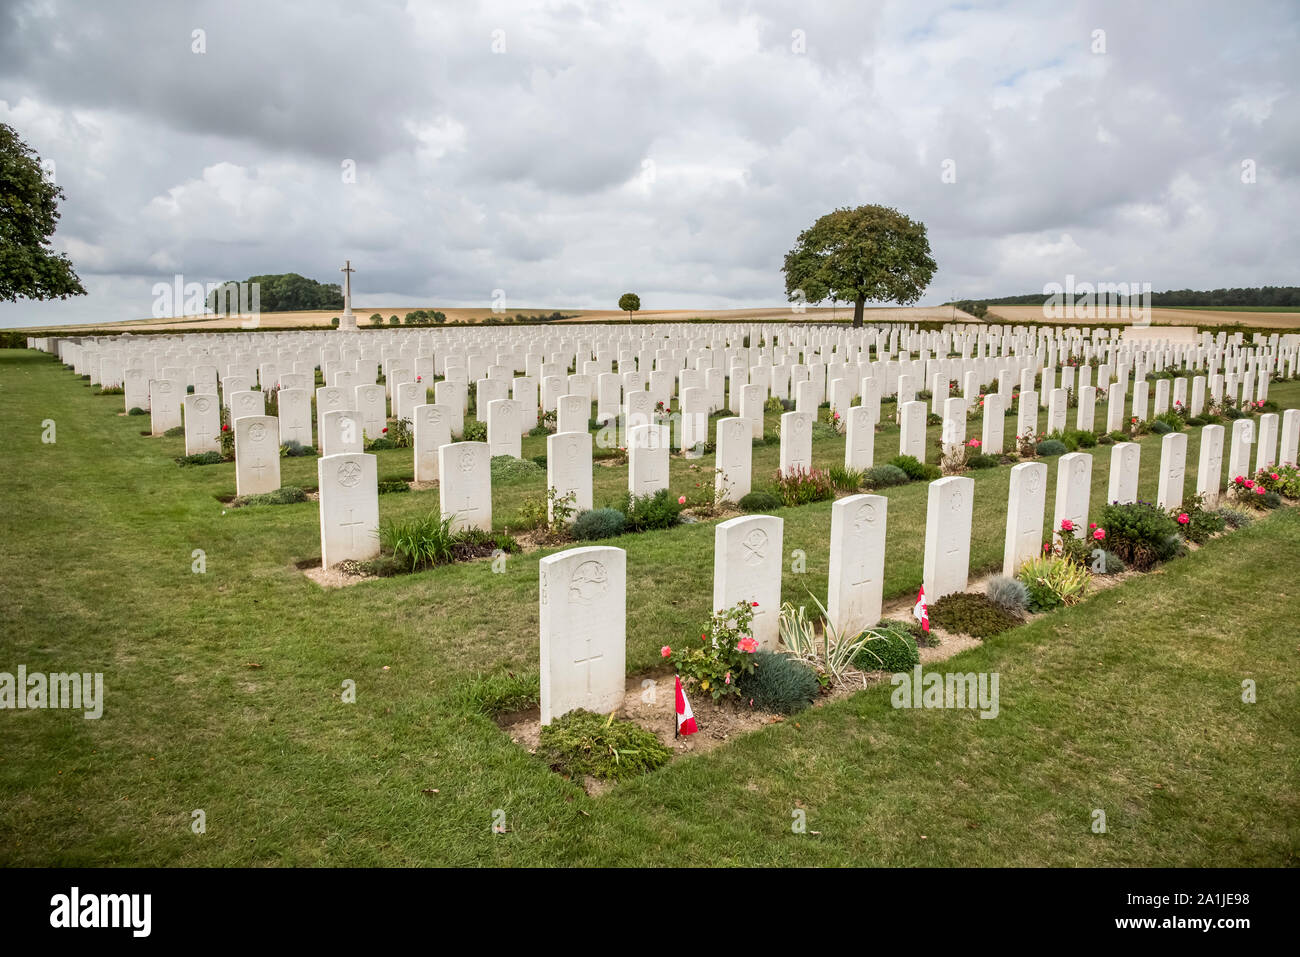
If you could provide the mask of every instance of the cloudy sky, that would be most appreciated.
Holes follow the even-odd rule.
[[[886,203],[926,222],[939,271],[923,302],[1033,292],[1071,272],[1084,281],[1150,281],[1156,289],[1298,283],[1300,184],[1300,6],[1294,2],[876,3],[859,0],[456,3],[376,0],[214,0],[210,2],[7,0],[0,5],[0,116],[49,162],[66,194],[55,245],[70,254],[90,295],[67,302],[0,304],[0,326],[146,317],[155,282],[219,280],[287,270],[334,282],[344,257],[354,260],[357,304],[488,306],[494,289],[505,289],[507,307],[614,307],[621,292],[639,291],[644,308],[721,308],[784,303],[781,262],[799,231],[836,206]]]

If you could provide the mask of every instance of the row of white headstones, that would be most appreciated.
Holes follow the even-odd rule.
[[[577,707],[608,714],[622,703],[625,685],[626,552],[618,547],[593,546],[570,549],[542,558],[539,569],[541,710],[543,724]],[[838,632],[854,634],[879,622],[882,609],[888,498],[858,493],[832,503],[827,608],[829,620]],[[783,521],[776,516],[756,515],[727,520],[715,526],[713,608],[723,610],[744,601],[754,608],[752,631],[761,651],[777,649],[783,560]],[[928,602],[968,588],[975,482],[968,476],[947,476],[928,485],[922,585]],[[1031,460],[1011,467],[1002,573],[1011,576],[1043,550],[1048,464]],[[1076,538],[1088,538],[1093,455],[1071,452],[1059,457],[1051,529],[1060,531],[1069,520]],[[1155,505],[1168,510],[1184,503],[1187,435],[1178,431],[1162,437]],[[1219,502],[1225,427],[1211,424],[1202,428],[1196,490],[1211,509]],[[1137,502],[1141,445],[1126,441],[1111,448],[1107,501],[1123,503]],[[1232,424],[1229,474],[1248,475],[1255,422],[1243,418]],[[1275,463],[1277,415],[1261,417],[1257,469]],[[1291,441],[1281,452],[1294,465],[1300,410],[1287,411]]]

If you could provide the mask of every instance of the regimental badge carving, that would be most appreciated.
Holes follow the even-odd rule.
[[[337,478],[340,485],[345,488],[353,488],[360,482],[363,471],[361,464],[354,461],[350,461],[339,464],[337,471]]]
[[[859,507],[856,513],[854,523],[856,530],[861,531],[868,526],[873,525],[876,520],[876,506],[872,503],[866,503]]]
[[[210,401],[205,398],[197,398],[194,404],[196,411],[202,413],[206,413],[209,409],[210,405]]]
[[[463,449],[459,454],[458,466],[460,471],[467,474],[475,468],[476,457],[473,451],[468,449]]]
[[[262,442],[266,435],[266,427],[260,423],[254,423],[249,427],[248,434],[251,441],[256,442]]]
[[[581,605],[589,605],[608,590],[608,572],[601,562],[594,560],[582,562],[576,569],[570,582],[568,593],[571,602]]]
[[[768,543],[768,535],[763,529],[754,529],[748,533],[742,542],[745,552],[744,559],[747,564],[754,566],[761,564],[765,559],[764,552]]]

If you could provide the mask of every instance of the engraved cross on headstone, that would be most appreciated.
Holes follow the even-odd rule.
[[[360,520],[339,522],[339,527],[348,529],[349,535],[349,546],[355,546],[356,527],[360,526],[364,523]],[[353,506],[347,506],[348,519],[352,519],[354,508]]]
[[[585,668],[586,686],[586,692],[589,698],[592,694],[591,682],[592,678],[592,663],[603,659],[603,654],[593,654],[590,646],[592,639],[590,635],[585,636],[586,648],[586,657],[576,657],[573,662],[574,666],[580,668]]]

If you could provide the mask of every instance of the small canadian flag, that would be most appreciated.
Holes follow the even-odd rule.
[[[928,614],[923,585],[919,590],[916,602],[913,609],[913,615],[921,624],[923,632],[928,633],[930,629]]]
[[[675,680],[676,720],[677,735],[690,735],[698,731],[691,707],[686,697],[679,674]]]

